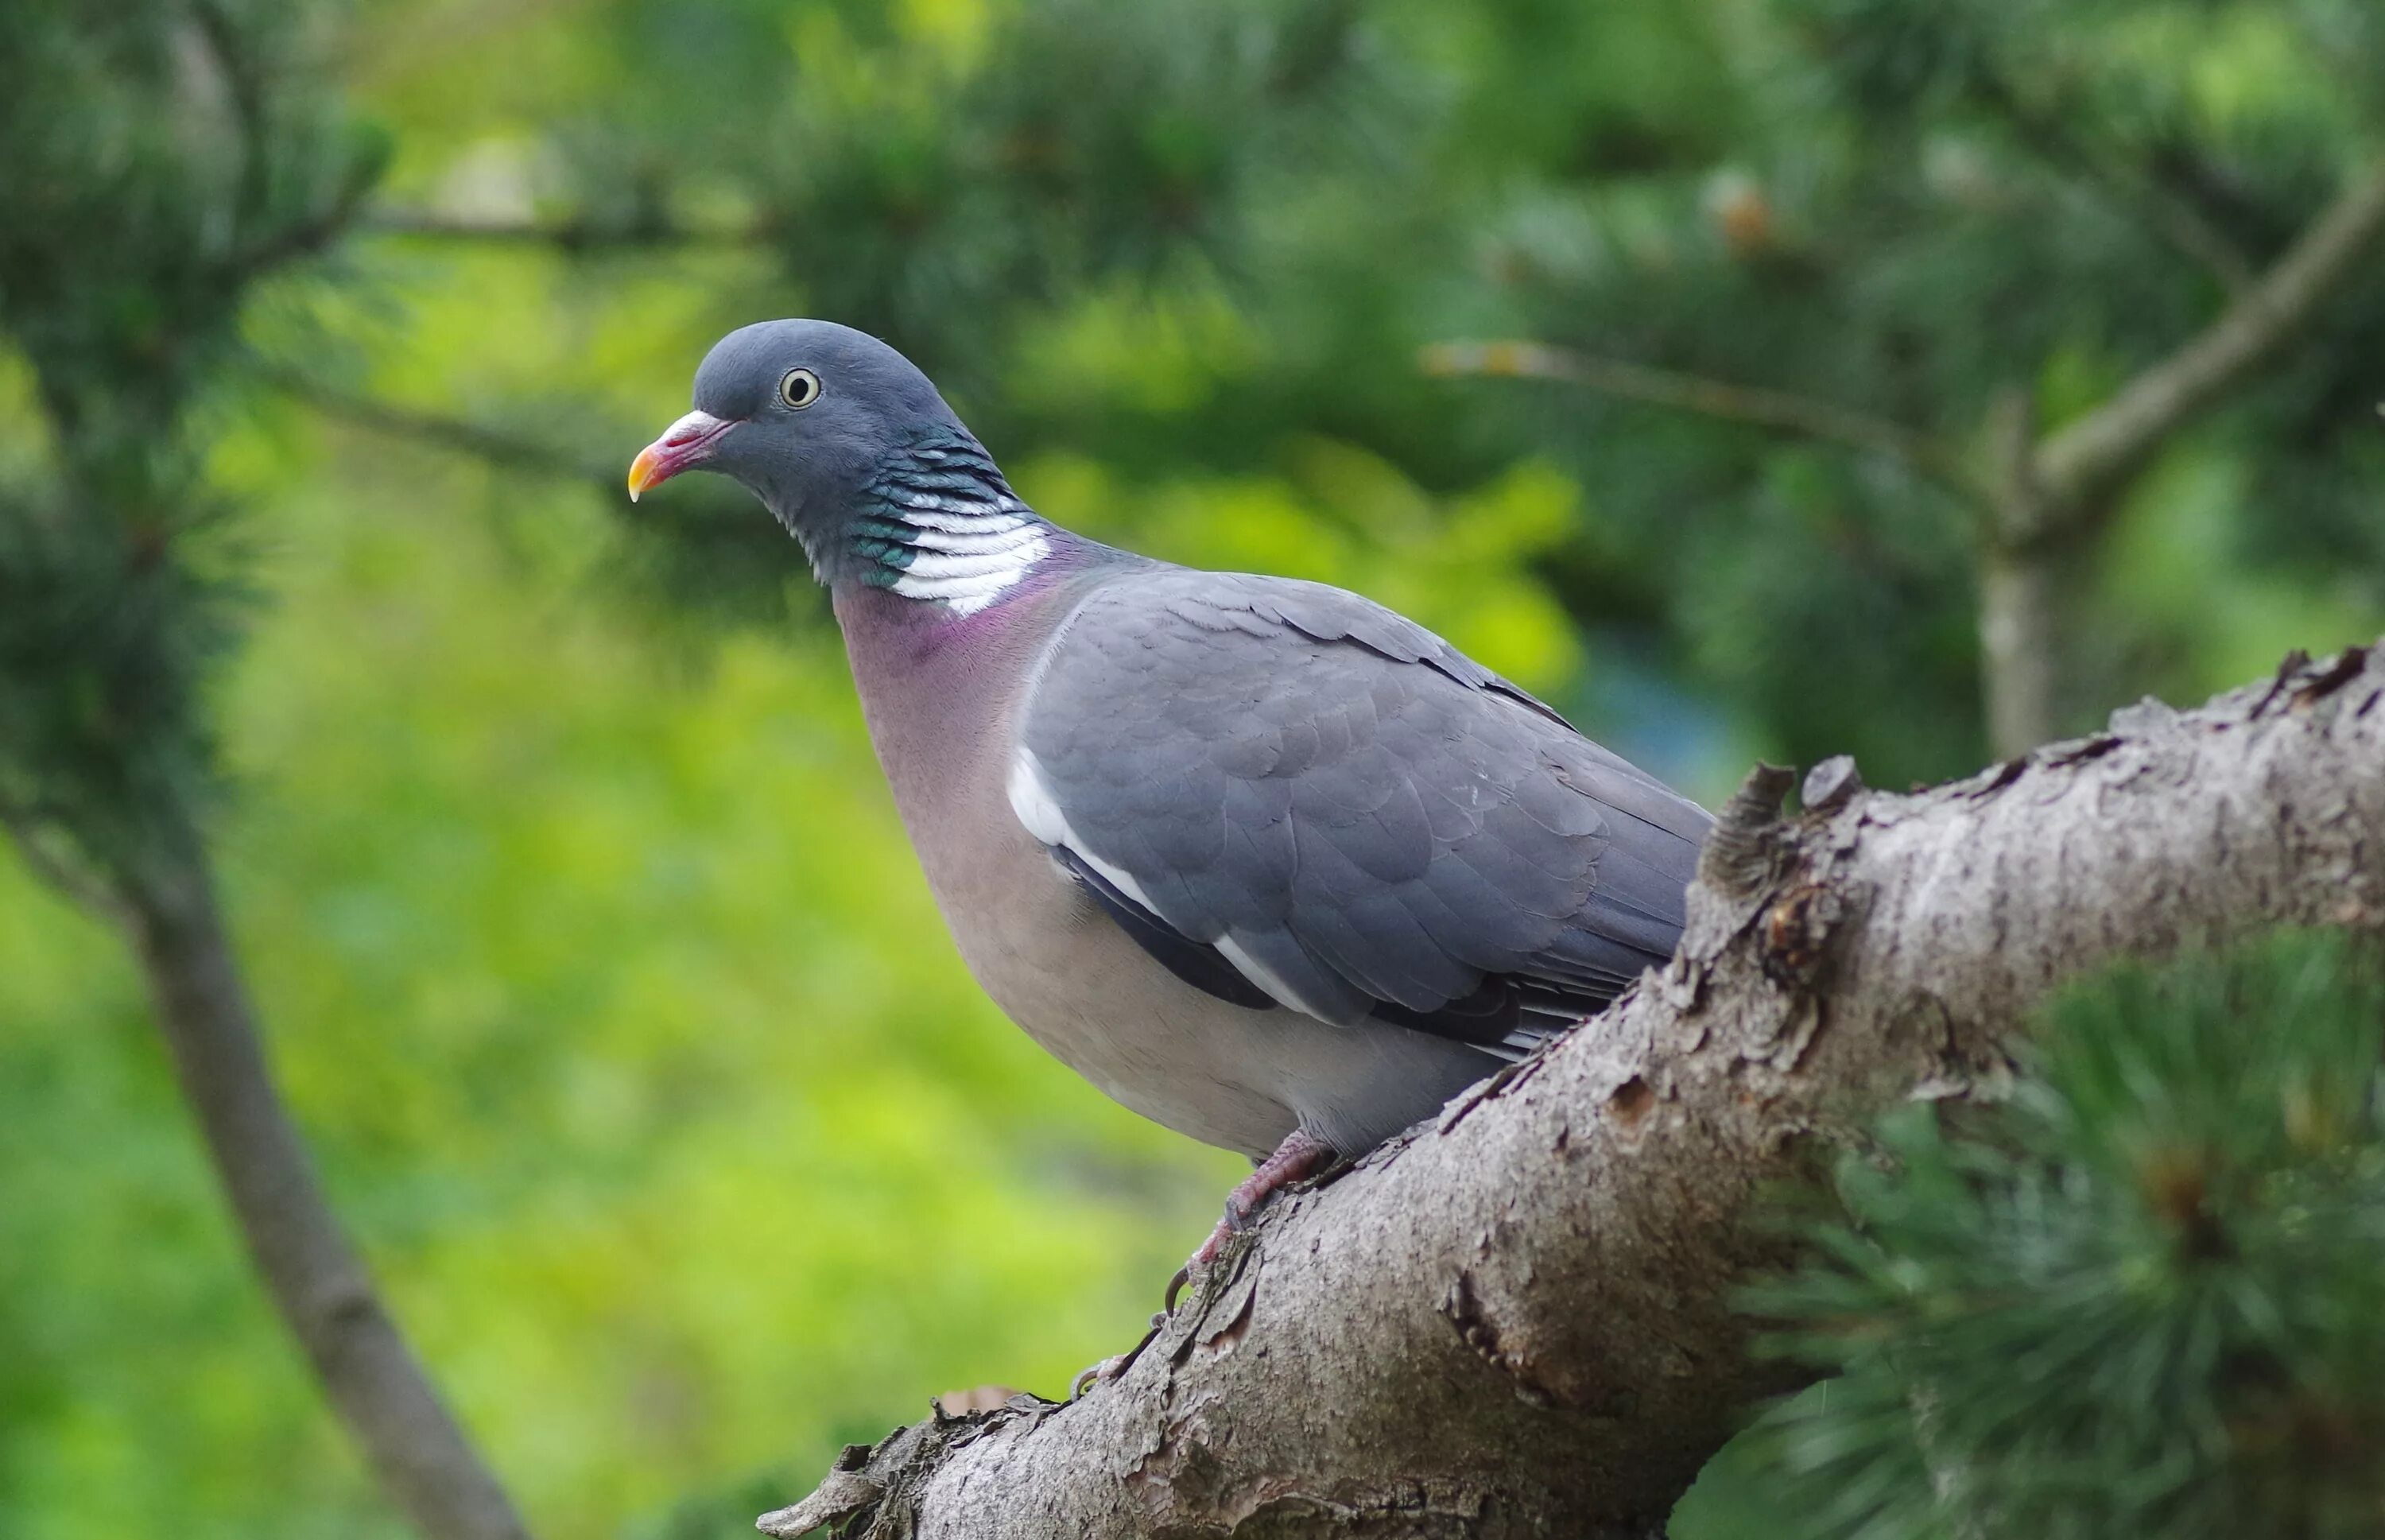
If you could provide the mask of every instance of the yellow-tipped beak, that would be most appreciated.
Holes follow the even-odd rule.
[[[628,493],[634,503],[645,490],[712,457],[716,443],[724,432],[737,425],[735,419],[723,419],[698,409],[675,421],[659,438],[641,451],[632,463],[627,478]]]
[[[640,452],[634,459],[628,473],[627,487],[631,500],[635,503],[643,492],[661,477],[658,470],[662,461],[652,445]]]

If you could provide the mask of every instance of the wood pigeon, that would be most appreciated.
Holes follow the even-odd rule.
[[[721,472],[749,488],[796,538],[830,594],[876,751],[940,908],[977,981],[1027,1033],[1105,1092],[1147,1118],[1256,1161],[1198,1262],[1273,1192],[1434,1114],[1452,1096],[1594,1012],[1674,948],[1707,814],[1420,626],[1360,596],[1313,582],[1182,569],[1072,535],[1032,511],[919,369],[870,335],[822,320],[785,319],[748,325],[718,342],[697,370],[693,409],[634,459],[631,496],[692,469]]]

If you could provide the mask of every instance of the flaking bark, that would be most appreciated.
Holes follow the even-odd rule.
[[[2385,661],[2358,647],[2319,665],[2290,658],[2276,678],[2182,714],[2151,703],[2117,714],[2107,732],[2043,749],[1955,783],[1904,796],[1863,791],[1767,830],[1761,879],[1695,886],[1679,954],[1584,1029],[1487,1083],[1323,1188],[1291,1195],[1182,1301],[1125,1371],[1065,1408],[1022,1396],[995,1411],[931,1420],[848,1452],[818,1494],[761,1521],[775,1535],[836,1521],[845,1534],[943,1540],[1050,1536],[1656,1534],[1697,1471],[1762,1397],[1793,1383],[1782,1365],[1753,1358],[1732,1291],[1783,1253],[1757,1196],[1771,1183],[1811,1177],[1828,1150],[1897,1099],[1990,1094],[2008,1077],[2007,1039],[2051,985],[2118,954],[2159,954],[2286,923],[2385,926]]]

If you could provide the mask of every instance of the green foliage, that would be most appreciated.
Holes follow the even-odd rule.
[[[0,485],[0,813],[34,838],[61,834],[115,881],[183,820],[210,764],[199,685],[227,640],[239,566],[219,548],[223,505],[203,482],[191,418],[238,349],[243,298],[252,284],[338,233],[341,213],[372,181],[379,157],[345,131],[306,81],[287,88],[274,55],[293,45],[282,7],[35,0],[0,14],[0,321],[41,412],[48,464]]]
[[[933,370],[1038,506],[1098,535],[1180,560],[1322,577],[1395,603],[1573,712],[1600,738],[1712,798],[1749,759],[1857,751],[1875,784],[1970,769],[1979,758],[1968,515],[1894,466],[1538,385],[1424,378],[1422,344],[1515,332],[1803,391],[1956,433],[2007,385],[2066,421],[2216,309],[2221,280],[2161,232],[2177,205],[2260,261],[2277,251],[2378,138],[2380,11],[2362,0],[2051,2],[1330,0],[616,0],[566,6],[422,0],[0,0],[0,806],[74,870],[120,868],[202,804],[286,1089],[407,1326],[544,1534],[718,1534],[944,1389],[997,1380],[1045,1390],[1133,1335],[1234,1166],[1110,1108],[998,1020],[954,959],[892,817],[808,574],[767,517],[698,477],[632,510],[617,491],[630,454],[679,412],[705,345],[758,314],[826,313],[894,337]],[[81,1540],[175,1521],[198,1540],[394,1534],[246,1275],[129,977],[104,938],[0,859],[0,1533]],[[2373,419],[2385,309],[2373,277],[2274,378],[2153,467],[2088,573],[2100,697],[2195,696],[2385,625],[2385,442]],[[1724,1493],[1682,1532],[1752,1534],[1778,1515]],[[533,238],[389,233],[390,212]]]
[[[2213,315],[2230,283],[2269,262],[2375,149],[2385,56],[2385,12],[2336,0],[2047,3],[1779,0],[1764,6],[1676,7],[1677,22],[1710,45],[1669,53],[1661,133],[1582,103],[1580,156],[1600,174],[1548,166],[1473,228],[1502,330],[1792,391],[1935,432],[1984,460],[1990,403],[2018,391],[2049,430],[2078,417]],[[1756,719],[1792,763],[1848,749],[1893,775],[1951,773],[1978,761],[1974,640],[1955,620],[1968,609],[1977,512],[1905,472],[1722,424],[1592,401],[1569,410],[1564,454],[1628,533],[1623,582],[1667,595],[1659,619],[1705,684]],[[2357,607],[2375,613],[2382,545],[2373,361],[2385,339],[2385,280],[2376,271],[2330,309],[2321,337],[2174,455],[2224,460],[2244,490],[2195,542],[2231,583],[2279,580],[2305,596],[2350,560]],[[2192,618],[2143,606],[2129,566],[2092,547],[2081,552],[2072,728],[2146,689],[2183,695],[2210,651],[2275,651],[2276,621],[2201,595]],[[1605,11],[1580,6],[1534,41],[1562,56],[1567,33],[1607,41]],[[1904,704],[1892,720],[1845,703],[1886,695]],[[1535,386],[1483,384],[1514,407]]]
[[[2373,949],[2297,934],[2156,969],[2134,964],[2067,990],[2051,1008],[2028,1074],[2008,1105],[1954,1121],[1915,1106],[1884,1123],[1879,1160],[1850,1161],[1841,1182],[1851,1221],[1821,1225],[1807,1269],[1751,1296],[1751,1307],[1785,1323],[1779,1346],[1838,1376],[1767,1423],[1759,1444],[1787,1471],[1806,1534],[1875,1540],[1920,1535],[2367,1536],[2385,1520],[2385,1316],[2376,1309],[2377,1264],[2385,1237],[2385,971]]]
[[[153,502],[181,480],[156,468],[187,447],[168,429],[206,386],[237,339],[243,290],[281,265],[340,234],[339,216],[372,182],[382,156],[376,139],[346,131],[312,76],[288,68],[297,15],[274,0],[209,0],[187,6],[160,0],[29,0],[0,18],[0,137],[11,147],[0,169],[10,218],[0,228],[0,322],[39,376],[42,400],[58,432],[56,447],[74,473],[125,502]]]
[[[228,637],[228,595],[167,555],[167,536],[154,530],[126,527],[84,505],[49,502],[44,488],[20,488],[0,495],[0,811],[30,834],[65,833],[105,870],[120,873],[159,843],[159,818],[192,805],[204,780],[211,731],[199,711],[198,684]]]

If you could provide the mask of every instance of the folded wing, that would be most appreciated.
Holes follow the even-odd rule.
[[[1032,684],[1007,790],[1021,821],[1120,926],[1177,977],[1236,1004],[1291,1008],[1338,1025],[1380,1020],[1449,1036],[1508,1058],[1596,1009],[1674,948],[1706,814],[1410,620],[1342,590],[1287,580],[1163,569],[1125,576],[1095,590],[1055,637]]]

